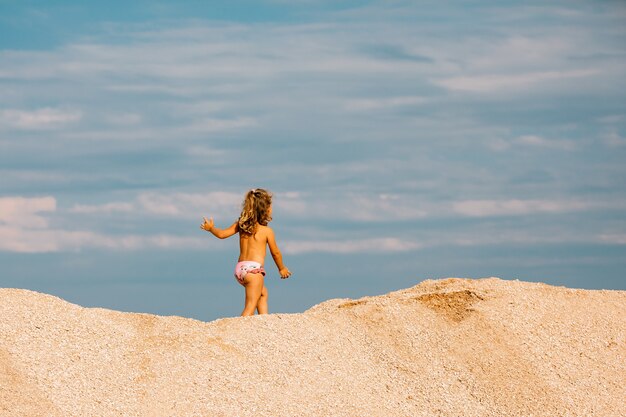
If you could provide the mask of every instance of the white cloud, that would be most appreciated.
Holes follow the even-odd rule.
[[[203,193],[175,193],[169,194],[152,192],[139,194],[132,202],[113,202],[97,205],[86,205],[78,204],[73,206],[69,211],[74,213],[89,214],[99,213],[112,214],[121,212],[180,218],[190,218],[197,217],[201,219],[201,215],[238,215],[239,206],[243,200],[243,194],[219,191]]]
[[[227,119],[205,118],[198,119],[184,129],[195,132],[214,132],[254,127],[258,124],[256,119],[249,117],[239,117],[234,119]]]
[[[280,209],[293,217],[346,219],[355,221],[378,222],[408,220],[427,217],[428,212],[418,205],[412,196],[395,194],[379,194],[362,192],[364,193],[351,193],[339,196],[327,196],[323,199],[304,194],[280,195]]]
[[[429,99],[425,97],[415,96],[399,96],[401,97],[383,98],[357,99],[347,100],[344,105],[344,108],[349,111],[361,111],[378,110],[388,108],[392,108],[404,106],[421,105],[427,103]]]
[[[4,197],[0,198],[0,225],[10,225],[29,228],[38,228],[47,227],[48,223],[46,219],[38,213],[45,212],[54,212],[56,209],[56,199],[49,196],[43,197],[28,198],[22,197]]]
[[[189,217],[200,216],[205,213],[208,215],[225,215],[229,214],[238,216],[239,212],[239,207],[243,199],[243,194],[230,192],[214,191],[216,192],[198,193],[194,194],[186,193],[163,194],[151,193],[145,193],[140,195],[137,200],[142,210],[152,214],[182,217]]]
[[[255,100],[267,100],[265,84],[277,95],[293,97],[301,88],[284,90],[280,80],[298,79],[298,74],[337,74],[341,75],[368,74],[403,74],[409,76],[422,69],[423,63],[389,61],[377,59],[350,52],[352,44],[361,41],[365,29],[358,26],[351,28],[354,33],[337,24],[269,24],[259,25],[219,24],[197,21],[181,25],[178,29],[158,29],[142,32],[133,31],[132,27],[120,25],[120,31],[132,41],[126,44],[99,42],[68,45],[51,53],[3,53],[5,64],[0,71],[0,76],[17,79],[70,80],[77,78],[93,81],[101,91],[148,92],[159,92],[181,97],[203,96],[207,93],[240,97],[242,92],[254,92],[263,94]],[[335,30],[343,30],[346,36],[338,43]],[[242,119],[235,122],[249,126],[250,120]]]
[[[568,233],[556,234],[550,234],[534,232],[530,233],[526,231],[516,230],[509,230],[507,234],[501,230],[496,233],[491,234],[483,232],[475,235],[464,234],[460,236],[450,236],[431,246],[449,246],[474,247],[500,245],[523,245],[521,246],[544,244],[577,243],[596,243],[597,239],[592,237],[579,235],[573,236]]]
[[[67,232],[49,229],[49,220],[40,213],[48,213],[55,212],[57,208],[56,198],[49,196],[32,198],[22,197],[8,197],[0,198],[0,250],[19,252],[47,252],[59,250],[59,241],[76,242],[89,239],[89,233],[83,232]]]
[[[599,123],[608,124],[613,124],[620,123],[626,120],[626,115],[618,114],[614,114],[616,115],[612,115],[600,117],[596,119]]]
[[[79,121],[82,117],[82,112],[75,110],[64,110],[52,108],[44,108],[32,111],[27,111],[12,109],[4,110],[0,111],[0,127],[30,130],[37,130],[55,128],[71,123]]]
[[[524,135],[511,139],[506,139],[499,137],[485,140],[486,147],[498,152],[506,151],[511,149],[520,148],[525,148],[552,149],[566,151],[575,151],[581,148],[582,143],[573,140],[548,138],[537,135]]]
[[[14,197],[0,199],[0,250],[12,252],[32,253],[70,251],[92,248],[112,250],[138,250],[154,248],[183,249],[197,249],[217,246],[216,241],[203,235],[174,235],[161,233],[142,235],[109,235],[90,230],[66,230],[50,225],[45,213],[54,213],[56,218],[65,214],[57,212],[56,198],[47,196],[34,198]],[[299,238],[286,239],[281,246],[287,254],[318,253],[337,253],[342,254],[387,252],[392,253],[413,251],[435,246],[476,246],[500,244],[524,244],[574,242],[622,244],[626,242],[622,233],[591,234],[566,230],[539,231],[517,230],[504,234],[501,229],[487,230],[478,224],[480,231],[430,232],[420,232],[416,239],[393,236],[353,238],[348,239],[333,231],[322,232],[318,230],[299,231]],[[141,194],[131,203],[110,203],[92,206],[76,205],[68,213],[88,214],[111,214],[133,212],[158,216],[202,216],[201,206],[212,206],[215,210],[223,209],[229,216],[234,216],[241,198],[240,193],[215,192],[206,194]],[[428,217],[465,216],[474,217],[513,216],[540,213],[557,213],[580,210],[605,209],[624,209],[626,204],[619,201],[514,200],[464,200],[447,205],[442,204],[428,208]],[[311,205],[300,192],[289,192],[276,195],[281,201],[281,210],[309,218]],[[355,216],[375,221],[394,221],[399,219],[380,216],[380,206],[376,203],[370,214],[366,211],[359,214],[339,213],[340,216]],[[395,195],[379,195],[376,200],[393,203],[400,199]],[[336,219],[338,210],[321,213]],[[233,218],[224,216],[227,224]]]
[[[577,50],[574,43],[566,35],[550,33],[538,35],[532,33],[524,35],[513,32],[510,36],[492,39],[484,43],[480,40],[472,40],[462,42],[460,46],[466,48],[463,55],[468,56],[467,60],[469,68],[473,71],[484,73],[488,71],[494,71],[495,68],[509,70],[506,72],[519,73],[520,68],[557,68],[561,66],[564,57]]]
[[[210,147],[202,146],[192,146],[185,149],[185,153],[190,157],[204,159],[209,158],[208,160],[212,161],[219,160],[224,160],[227,154],[225,151],[218,149]]]
[[[20,228],[1,225],[0,228],[0,250],[9,252],[28,253],[52,252],[58,249],[55,243],[43,237],[41,230],[27,230]]]
[[[534,146],[545,146],[548,142],[543,138],[539,136],[535,135],[524,135],[517,138],[517,142],[522,144]]]
[[[66,230],[50,228],[46,219],[37,213],[56,211],[56,201],[53,197],[33,198],[12,197],[0,200],[0,250],[29,253],[66,251],[87,248],[101,248],[115,250],[133,250],[149,248],[207,248],[213,240],[203,236],[193,237],[162,234],[154,235],[131,235],[111,236],[87,230]],[[225,217],[218,221],[231,220],[225,215],[236,216],[243,196],[239,193],[217,191],[204,194],[192,194],[176,193],[171,195],[152,193],[141,193],[133,202],[117,202],[98,205],[74,205],[68,213],[87,214],[100,214],[133,213],[160,216],[187,217],[219,214]],[[419,249],[421,245],[414,242],[393,237],[352,240],[307,240],[287,241],[284,246],[286,253],[333,252],[338,253],[373,252],[401,252]],[[345,215],[365,219],[380,219],[381,212],[388,214],[399,197],[392,195],[380,195],[368,206],[366,198],[359,203],[366,206]],[[286,192],[276,196],[281,199],[281,209],[288,211],[298,211],[308,205],[299,192]],[[396,208],[397,212],[402,215],[402,208]]]
[[[200,237],[178,236],[165,234],[147,235],[123,235],[119,236],[105,235],[90,230],[67,230],[51,227],[48,220],[42,213],[53,213],[57,211],[57,203],[55,197],[48,196],[35,198],[19,197],[8,197],[0,198],[0,250],[12,252],[32,253],[56,252],[89,248],[103,248],[115,250],[126,250],[150,248],[201,248],[211,244],[209,240]],[[93,213],[129,211],[131,206],[124,203],[113,203],[100,206],[76,206],[69,212],[78,213]]]
[[[332,198],[327,196],[322,202],[308,195],[299,194],[292,198],[282,196],[280,202],[280,210],[293,217],[346,219],[352,221],[375,222],[393,222],[432,218],[441,218],[462,216],[473,217],[516,216],[539,213],[559,213],[598,210],[620,210],[626,208],[626,202],[618,199],[604,200],[544,199],[496,199],[449,201],[434,202],[429,200],[423,201],[417,196],[411,195],[385,194],[360,195],[352,193],[344,196]]]
[[[135,113],[115,113],[106,116],[107,121],[113,125],[124,126],[130,126],[139,124],[143,119],[142,115]]]
[[[544,200],[526,200],[512,199],[510,200],[469,200],[456,202],[452,204],[452,211],[465,216],[474,217],[507,216],[524,215],[536,213],[555,213],[584,210],[598,206],[592,202],[580,201]]]
[[[171,235],[167,234],[143,235],[103,236],[105,235],[92,234],[90,237],[91,241],[85,242],[79,242],[81,247],[97,247],[115,250],[137,250],[153,248],[184,249],[205,248],[211,245],[211,241],[202,237],[195,237]]]
[[[76,231],[57,229],[29,229],[0,225],[0,250],[11,252],[26,253],[43,253],[67,251],[74,251],[89,248],[97,248],[115,250],[136,250],[154,248],[183,249],[198,248],[206,248],[212,245],[211,240],[200,237],[175,236],[166,234],[148,235],[127,235],[117,236],[105,235],[89,231],[80,230]]]
[[[352,253],[368,253],[391,252],[404,252],[418,250],[423,246],[412,241],[391,237],[376,238],[353,240],[315,240],[285,241],[284,246],[285,253],[290,254],[296,254],[318,252],[347,254]]]
[[[598,236],[599,241],[603,243],[613,244],[626,245],[626,233],[613,233],[609,234],[602,234]]]
[[[569,151],[577,149],[577,145],[574,141],[561,139],[547,139],[543,137],[536,135],[523,135],[515,139],[514,143],[524,146],[565,150]]]
[[[72,231],[49,229],[32,229],[8,226],[1,225],[0,228],[0,250],[23,253],[36,253],[57,252],[63,250],[74,250],[84,246],[92,246],[102,242],[102,238],[91,232],[83,231]]]
[[[533,72],[518,74],[496,74],[454,77],[433,80],[433,82],[450,90],[454,90],[472,92],[491,92],[499,90],[518,90],[536,84],[554,80],[574,78],[581,78],[599,74],[601,71],[594,69],[585,69],[583,70],[553,71]]]
[[[100,205],[86,205],[78,204],[74,206],[70,209],[70,212],[84,214],[104,213],[109,214],[117,212],[132,212],[137,210],[132,203],[116,202],[118,203],[108,203]]]
[[[233,107],[234,103],[229,103],[228,101],[199,99],[192,101],[178,102],[174,101],[168,105],[176,112],[187,115],[197,115],[204,116],[217,113],[226,109],[229,107]]]
[[[615,131],[609,133],[604,136],[604,141],[608,146],[613,147],[619,147],[626,146],[626,137],[621,136],[620,134]]]
[[[309,238],[293,240],[286,240],[281,246],[286,254],[323,253],[357,254],[379,253],[383,252],[394,253],[417,251],[425,248],[442,247],[475,247],[501,245],[527,246],[532,245],[549,245],[566,243],[595,244],[612,244],[621,245],[626,244],[626,234],[620,232],[599,234],[592,228],[583,228],[576,230],[560,225],[549,225],[539,230],[525,229],[514,224],[502,226],[498,224],[486,223],[456,230],[443,230],[419,231],[414,238],[387,237],[381,238],[343,239],[340,233],[332,231],[327,232],[324,236],[312,236],[310,232],[300,231]],[[319,230],[315,234],[320,235]]]
[[[315,196],[300,192],[283,192],[275,194],[276,212],[280,212],[282,216],[294,219],[306,219],[313,221],[320,219],[329,219],[381,223],[407,221],[420,219],[464,216],[471,217],[515,216],[539,213],[559,213],[598,210],[620,210],[626,208],[626,202],[618,199],[606,200],[542,199],[495,199],[448,201],[435,202],[427,200],[423,201],[417,196],[409,194],[385,194],[351,193],[338,196],[334,195]],[[231,222],[238,216],[244,195],[240,193],[221,191],[214,191],[205,193],[141,193],[134,200],[126,202],[114,202],[97,205],[76,205],[69,209],[70,213],[89,214],[98,214],[133,213],[137,215],[193,219],[211,215],[221,224]]]

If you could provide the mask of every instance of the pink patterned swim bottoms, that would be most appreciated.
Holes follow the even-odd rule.
[[[245,276],[249,273],[260,273],[265,277],[266,273],[263,267],[260,263],[252,261],[242,261],[237,263],[234,273],[235,277],[240,284],[244,286],[244,280]]]

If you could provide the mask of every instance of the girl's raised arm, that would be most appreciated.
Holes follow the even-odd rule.
[[[208,220],[203,216],[204,223],[199,227],[202,229],[211,233],[218,238],[223,239],[230,237],[237,233],[237,220],[232,225],[225,229],[220,229],[214,226],[214,222],[212,217]]]

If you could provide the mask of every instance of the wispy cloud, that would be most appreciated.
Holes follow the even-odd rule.
[[[295,240],[286,241],[284,245],[286,254],[316,253],[315,252],[348,254],[351,253],[373,253],[404,252],[417,250],[423,247],[419,244],[409,240],[405,240],[393,237],[376,238],[353,240],[303,240],[299,241]]]
[[[626,233],[609,233],[607,234],[602,234],[598,236],[599,240],[604,243],[611,244],[613,244],[626,245]]]
[[[530,72],[532,73],[496,75],[496,74],[469,76],[463,76],[434,80],[434,82],[448,89],[471,92],[491,92],[501,90],[511,91],[512,90],[519,90],[537,84],[544,83],[550,81],[589,77],[597,75],[601,72],[599,69],[587,69],[583,70],[559,71]]]
[[[455,202],[452,206],[454,212],[465,216],[476,217],[511,216],[525,215],[539,213],[561,213],[575,211],[586,210],[597,207],[597,203],[582,201],[542,200],[522,200],[513,199],[509,200],[470,200]]]
[[[512,139],[495,138],[487,141],[488,147],[496,151],[508,151],[515,147],[520,148],[555,149],[553,150],[572,151],[579,150],[584,144],[579,141],[564,139],[558,139],[548,138],[537,135],[522,135]]]
[[[355,99],[346,101],[345,105],[345,109],[351,111],[367,111],[406,106],[413,106],[422,105],[428,102],[430,100],[426,97],[412,96],[400,96],[398,97],[367,99]]]
[[[435,202],[429,200],[425,201],[418,196],[385,194],[375,195],[361,195],[353,194],[341,196],[326,197],[323,203],[316,201],[314,197],[300,193],[291,198],[280,198],[281,210],[292,216],[303,218],[327,218],[344,219],[357,222],[394,223],[413,220],[471,217],[484,217],[519,216],[546,213],[545,214],[602,211],[611,210],[615,211],[626,209],[626,200],[621,198],[599,199],[523,199],[447,200]]]
[[[57,206],[55,198],[50,196],[27,198],[19,197],[0,197],[0,225],[11,225],[19,227],[36,228],[40,228],[47,227],[48,223],[47,219],[39,213],[54,212]]]
[[[368,45],[364,45],[357,49],[358,51],[377,59],[385,60],[406,61],[429,63],[433,62],[432,58],[411,51],[401,45],[381,44],[370,44]]]
[[[12,197],[0,199],[0,251],[32,253],[72,251],[93,248],[112,250],[143,250],[161,248],[181,250],[195,250],[211,247],[217,249],[221,247],[214,240],[200,234],[194,235],[199,230],[182,230],[180,235],[159,232],[158,227],[145,234],[109,234],[80,227],[76,215],[115,215],[133,213],[137,216],[151,218],[199,217],[204,205],[223,210],[224,219],[235,214],[235,205],[242,197],[237,193],[215,192],[207,195],[185,194],[166,195],[142,194],[130,203],[109,203],[98,205],[75,205],[66,212],[58,211],[55,197]],[[281,244],[286,254],[327,253],[351,254],[368,253],[396,253],[418,251],[426,247],[455,246],[485,246],[501,244],[519,245],[573,243],[593,243],[624,244],[624,233],[587,230],[574,233],[561,229],[539,231],[512,229],[507,232],[503,229],[493,229],[493,223],[487,223],[484,229],[479,222],[469,229],[416,231],[415,237],[408,237],[412,232],[388,226],[386,236],[368,237],[360,227],[356,232],[328,230],[324,234],[314,228],[310,232],[289,233]],[[426,218],[465,217],[484,218],[563,213],[599,209],[626,209],[625,202],[596,202],[553,200],[468,200],[432,208]],[[282,213],[299,216],[295,219],[298,225],[303,218],[310,222],[309,201],[302,199],[301,193],[284,193],[280,195]],[[400,219],[379,216],[368,216],[349,214],[349,220],[382,222],[390,225]],[[51,224],[48,215],[67,218],[62,223],[75,225],[69,229]],[[336,211],[325,214],[331,219],[338,219]],[[415,227],[406,222],[402,229]]]
[[[187,130],[202,133],[202,132],[206,133],[223,131],[228,130],[255,127],[258,123],[254,118],[246,117],[231,119],[222,119],[208,118],[196,120],[184,129]]]
[[[328,196],[322,201],[314,196],[302,194],[288,195],[282,196],[280,203],[282,211],[291,216],[302,218],[328,218],[345,219],[353,221],[378,222],[410,220],[426,217],[428,213],[421,207],[415,204],[415,200],[405,195],[388,194],[350,193],[342,196]]]
[[[576,144],[573,140],[551,139],[547,139],[543,137],[536,135],[522,135],[515,140],[519,144],[533,147],[552,148],[564,150],[573,150],[577,148]]]
[[[178,236],[160,233],[152,235],[107,235],[89,230],[68,230],[51,226],[46,213],[54,214],[57,210],[56,198],[49,196],[32,198],[20,197],[8,197],[0,198],[0,251],[27,253],[41,253],[79,250],[89,248],[101,248],[113,250],[135,250],[153,248],[196,248],[207,247],[208,241],[200,237]],[[123,211],[127,211],[131,208],[126,205],[108,204],[97,208],[85,206],[75,208],[72,212],[81,213],[93,213]]]
[[[415,202],[405,196],[388,194],[362,196],[354,194],[343,196],[341,200],[325,198],[323,202],[314,196],[297,192],[283,192],[276,195],[278,210],[288,217],[314,219],[335,218],[371,222],[398,221],[425,217],[428,213],[422,208],[415,206]],[[229,218],[238,216],[244,194],[224,191],[214,191],[205,193],[140,193],[132,201],[113,202],[95,205],[76,204],[68,210],[72,213],[89,214],[102,213],[106,214],[127,213],[176,218],[196,218],[204,214]]]
[[[0,110],[0,128],[6,128],[23,129],[27,130],[31,129],[35,130],[46,129],[59,128],[69,123],[73,123],[79,121],[83,114],[77,110],[67,110],[52,108],[43,108],[38,110],[29,111],[13,109]]]
[[[626,138],[615,131],[613,131],[603,136],[604,137],[604,141],[608,146],[613,147],[621,147],[626,146]]]
[[[597,200],[567,199],[508,199],[423,201],[419,196],[411,196],[396,194],[371,194],[361,195],[354,193],[339,196],[335,195],[325,195],[321,202],[319,196],[298,192],[282,192],[274,196],[278,212],[288,219],[305,219],[309,221],[326,220],[345,220],[350,222],[395,223],[417,220],[466,217],[484,217],[520,216],[533,214],[582,212],[626,209],[626,201],[618,198]],[[132,200],[123,202],[114,202],[95,205],[76,204],[69,209],[69,213],[86,214],[98,214],[133,213],[138,216],[164,217],[193,219],[205,215],[217,216],[227,222],[238,216],[243,195],[239,193],[219,191],[204,193],[141,193]]]
[[[126,213],[134,213],[140,215],[161,216],[177,218],[199,218],[204,213],[208,215],[219,215],[232,214],[237,211],[243,199],[243,194],[220,191],[202,193],[141,193],[131,201],[113,202],[94,205],[76,204],[68,210],[72,213],[89,214],[101,213],[105,214]]]
[[[84,214],[95,214],[99,213],[110,214],[118,212],[132,212],[137,210],[134,204],[130,203],[122,202],[113,203],[109,203],[98,205],[91,205],[77,204],[73,206],[69,211],[73,213]]]
[[[49,229],[29,229],[0,225],[0,250],[9,252],[28,253],[43,253],[75,251],[92,248],[115,250],[142,250],[158,248],[163,248],[179,250],[206,248],[211,246],[211,241],[198,237],[178,236],[165,234],[147,235],[127,235],[117,236],[105,235],[91,231],[79,230]]]

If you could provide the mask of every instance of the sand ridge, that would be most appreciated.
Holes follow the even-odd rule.
[[[590,291],[494,278],[475,279],[426,280],[411,288],[371,298],[328,300],[300,314],[275,314],[245,318],[226,318],[207,323],[189,319],[83,308],[48,295],[17,289],[0,289],[0,416],[469,416],[626,416],[626,335],[626,291]]]

